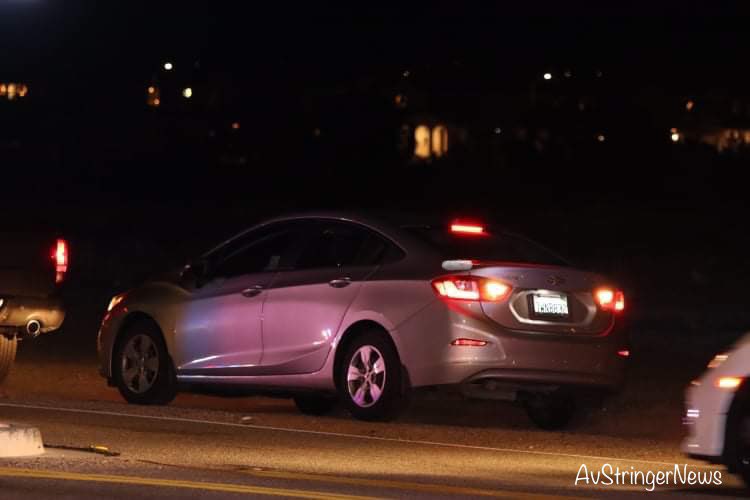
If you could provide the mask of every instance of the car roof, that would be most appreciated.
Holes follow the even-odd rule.
[[[384,236],[408,253],[415,252],[427,252],[432,253],[432,249],[423,242],[395,223],[381,216],[373,216],[360,213],[344,211],[317,211],[311,212],[291,213],[268,218],[238,233],[204,253],[204,257],[209,255],[242,236],[261,227],[274,223],[296,220],[333,220],[358,224],[369,228]]]

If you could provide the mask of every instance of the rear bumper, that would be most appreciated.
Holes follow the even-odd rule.
[[[623,378],[621,373],[580,373],[568,371],[558,371],[511,369],[489,369],[478,373],[465,380],[463,384],[477,384],[492,381],[513,385],[522,386],[526,385],[588,387],[593,389],[600,388],[606,390],[616,390],[622,385]]]
[[[27,297],[3,297],[3,303],[0,309],[0,329],[13,332],[22,331],[30,321],[35,320],[41,324],[40,332],[45,333],[57,330],[63,323],[65,316],[65,310],[60,299],[52,297],[43,298]]]
[[[628,338],[622,327],[617,324],[605,335],[598,336],[538,334],[509,331],[486,317],[480,309],[474,311],[470,305],[464,305],[459,311],[438,301],[398,327],[398,347],[413,387],[445,385],[480,385],[487,383],[518,390],[553,390],[560,387],[591,389],[607,392],[618,390],[624,382],[627,359],[618,355],[618,351],[628,348]],[[450,343],[457,338],[469,338],[488,342],[484,347],[454,346]]]

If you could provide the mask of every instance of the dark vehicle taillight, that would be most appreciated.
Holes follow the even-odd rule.
[[[596,301],[600,308],[605,311],[622,312],[625,307],[625,301],[624,294],[622,291],[610,288],[600,288],[594,291],[594,296]]]
[[[69,253],[67,241],[63,239],[57,239],[56,243],[52,251],[52,258],[55,262],[56,270],[55,282],[60,284],[63,280],[68,269],[69,259]]]
[[[462,300],[498,302],[507,298],[510,294],[512,290],[511,286],[501,281],[471,276],[449,276],[438,278],[432,281],[432,285],[438,295],[445,298]]]

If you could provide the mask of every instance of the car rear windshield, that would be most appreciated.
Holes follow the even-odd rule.
[[[495,232],[489,231],[481,235],[453,233],[443,228],[423,226],[415,226],[404,228],[440,252],[445,259],[467,259],[485,261],[498,261],[566,266],[570,265],[568,261],[541,245],[519,235],[505,232]]]

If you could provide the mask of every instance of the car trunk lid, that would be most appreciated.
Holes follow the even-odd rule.
[[[606,333],[612,327],[614,316],[612,312],[600,310],[595,300],[594,292],[597,288],[606,284],[604,278],[596,274],[567,267],[506,262],[475,262],[471,271],[472,275],[501,281],[511,286],[513,290],[507,300],[496,302],[483,301],[481,305],[484,312],[487,316],[502,326],[515,331],[553,334],[598,335]]]

